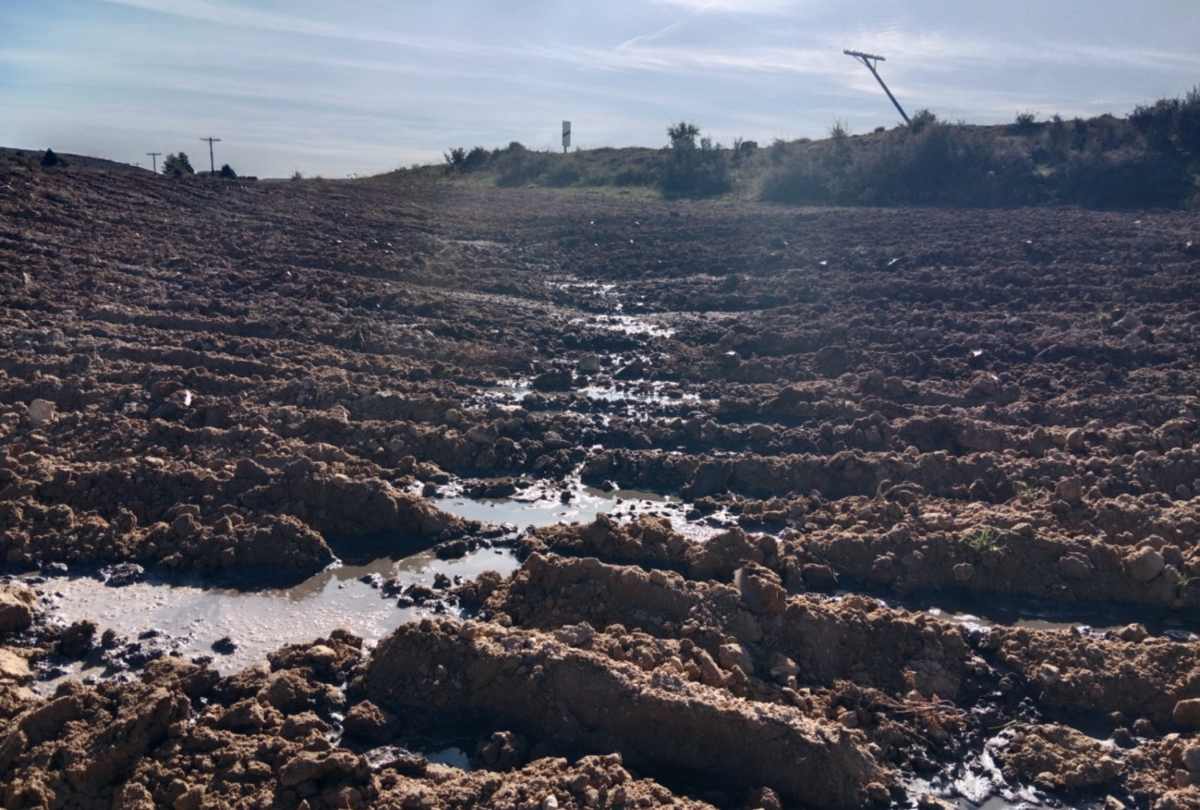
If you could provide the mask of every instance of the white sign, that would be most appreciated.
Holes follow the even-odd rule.
[[[562,144],[564,151],[570,148],[571,142],[571,122],[564,120],[562,123]]]

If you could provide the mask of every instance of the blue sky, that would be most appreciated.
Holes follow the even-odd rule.
[[[188,151],[198,169],[207,149],[199,137],[218,135],[217,160],[257,175],[372,173],[435,159],[450,145],[502,145],[514,139],[541,149],[557,145],[561,119],[573,120],[576,146],[662,145],[671,120],[691,119],[716,139],[821,136],[837,118],[857,133],[898,119],[867,71],[840,52],[845,46],[887,55],[883,74],[909,111],[928,106],[944,118],[983,122],[1009,121],[1019,110],[1064,114],[1126,113],[1138,102],[1182,93],[1200,81],[1200,1],[1196,0],[937,0],[598,0],[505,0],[391,0],[0,0],[0,144],[92,154],[129,162],[148,162],[145,151]]]

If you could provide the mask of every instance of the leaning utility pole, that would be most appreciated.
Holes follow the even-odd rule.
[[[867,67],[878,82],[901,115],[907,125],[911,125],[911,121],[906,113],[878,73],[875,66],[877,62],[887,60],[882,56],[849,50],[844,50],[843,53],[860,61]]]
[[[162,153],[158,152],[150,152],[145,154],[152,157],[153,171],[155,173],[157,173],[157,162],[156,160],[159,155],[160,157]]]
[[[200,139],[203,141],[207,141],[210,149],[210,174],[215,175],[215,164],[213,156],[213,143],[222,141],[220,138],[209,137]]]

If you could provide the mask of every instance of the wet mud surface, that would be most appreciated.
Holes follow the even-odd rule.
[[[105,170],[44,171],[0,161],[0,807],[563,808],[619,807],[1188,808],[1200,806],[1200,371],[1200,263],[1196,215],[1145,212],[778,209],[750,204],[667,203],[608,194],[407,185],[393,178],[324,183],[189,183]]]

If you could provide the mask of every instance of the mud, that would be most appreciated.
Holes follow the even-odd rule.
[[[0,739],[0,803],[7,807],[722,807],[1118,807],[1167,810],[1200,806],[1200,454],[1198,272],[1195,214],[1069,210],[817,209],[656,201],[606,192],[490,190],[385,177],[352,182],[200,183],[83,166],[49,171],[0,158]]]

